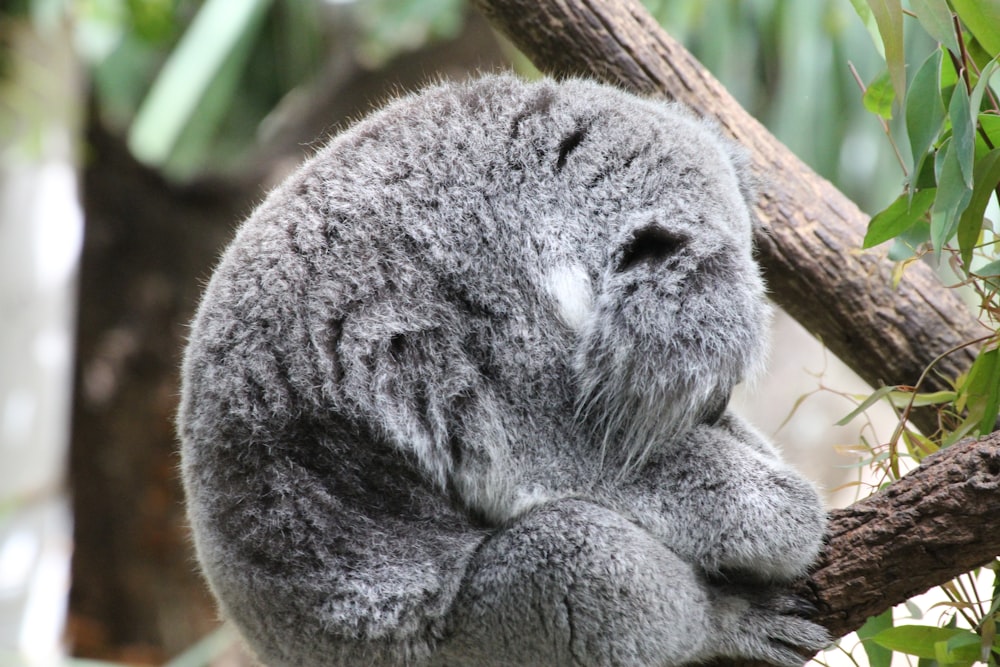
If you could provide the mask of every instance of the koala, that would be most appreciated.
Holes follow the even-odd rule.
[[[179,428],[183,481],[198,560],[221,609],[263,663],[272,667],[522,665],[674,666],[728,656],[798,666],[829,639],[786,585],[807,572],[820,550],[826,517],[814,487],[783,463],[770,443],[726,408],[733,386],[756,373],[764,353],[769,312],[753,250],[752,189],[741,152],[711,127],[675,106],[581,79],[525,82],[511,75],[489,75],[465,83],[441,83],[391,103],[334,138],[264,200],[239,229],[211,278],[192,325],[183,365]]]

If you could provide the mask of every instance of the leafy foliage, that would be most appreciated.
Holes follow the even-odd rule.
[[[844,421],[852,419],[878,400],[888,400],[901,415],[896,430],[884,448],[870,448],[870,462],[888,482],[900,476],[900,457],[918,460],[969,435],[985,435],[995,430],[1000,409],[1000,232],[985,215],[1000,193],[1000,101],[990,82],[1000,65],[1000,0],[911,0],[908,10],[897,0],[851,0],[859,15],[869,28],[885,60],[885,71],[863,92],[864,107],[878,116],[899,157],[904,176],[902,194],[871,220],[863,245],[867,249],[892,240],[889,257],[899,262],[898,276],[911,261],[929,260],[957,277],[956,286],[976,299],[985,335],[964,345],[982,347],[969,372],[951,380],[952,391],[921,393],[922,376],[913,387],[883,387],[866,399]],[[871,619],[859,633],[873,667],[888,667],[893,651],[918,657],[921,665],[970,665],[979,660],[995,667],[1000,659],[1000,644],[996,630],[1000,612],[999,560],[993,566],[996,582],[990,600],[978,600],[970,573],[941,588],[949,600],[943,626],[921,625],[894,626],[889,613]],[[924,30],[938,43],[919,65],[907,67],[902,25],[908,30]],[[921,405],[938,409],[938,432],[920,434],[907,421],[912,410]],[[901,150],[895,137],[909,143]],[[960,617],[968,627],[957,626]]]
[[[224,0],[88,0],[79,4],[78,39],[92,64],[98,113],[114,130],[127,132],[129,147],[137,157],[171,177],[182,180],[207,170],[220,171],[239,166],[265,123],[297,89],[308,85],[328,64],[331,52],[345,53],[361,67],[376,69],[400,54],[431,42],[456,36],[464,22],[465,0],[409,0],[405,2],[361,0],[351,3],[257,0],[234,3]],[[34,0],[38,4],[69,0]]]

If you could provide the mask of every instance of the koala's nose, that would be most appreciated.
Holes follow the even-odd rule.
[[[698,421],[703,424],[710,425],[716,425],[722,417],[730,401],[732,391],[714,395],[710,401],[704,406],[701,412],[701,417]]]
[[[685,236],[656,225],[649,225],[637,230],[626,244],[617,267],[617,272],[625,272],[635,268],[643,263],[656,264],[674,255],[686,245],[688,240]]]

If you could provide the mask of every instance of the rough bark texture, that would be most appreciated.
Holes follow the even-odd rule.
[[[869,218],[857,206],[803,163],[741,107],[691,55],[661,29],[637,0],[549,0],[474,0],[484,14],[544,71],[557,76],[584,74],[645,94],[665,96],[683,103],[705,117],[717,120],[724,130],[750,150],[755,171],[763,184],[757,210],[768,231],[759,237],[760,254],[775,301],[815,335],[871,385],[915,383],[928,363],[941,353],[981,336],[984,332],[961,301],[924,264],[911,265],[897,290],[892,287],[890,264],[880,252],[858,252]],[[928,389],[942,389],[971,363],[975,352],[967,348],[944,359],[923,385]],[[933,432],[937,426],[932,413],[915,414],[915,422],[926,432]]]
[[[820,609],[818,619],[837,637],[858,628],[868,617],[987,562],[1000,554],[1000,432],[983,439],[964,441],[925,459],[921,466],[878,494],[831,514],[830,537],[822,562],[805,586]]]

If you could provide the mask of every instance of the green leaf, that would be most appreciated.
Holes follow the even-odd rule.
[[[902,407],[908,404],[912,401],[913,407],[921,407],[955,402],[956,396],[956,392],[948,390],[944,391],[921,393],[915,395],[911,392],[895,392],[889,396],[895,406]]]
[[[976,660],[980,657],[981,638],[976,634],[970,632],[957,635],[944,642],[938,642],[935,646],[937,652],[939,662],[945,664],[949,662],[966,662],[960,656],[969,651],[967,649],[971,648],[976,650]]]
[[[919,462],[928,455],[939,450],[940,446],[929,438],[918,433],[907,429],[902,432],[902,437],[906,445],[907,451],[916,462]]]
[[[869,248],[894,238],[918,221],[931,207],[934,202],[936,189],[920,190],[911,196],[907,192],[899,197],[887,208],[872,218],[863,242],[863,248]]]
[[[890,650],[917,656],[923,658],[934,659],[946,664],[970,664],[978,658],[978,636],[971,631],[959,628],[946,628],[917,625],[907,625],[885,629],[872,637],[871,641]],[[974,636],[976,645],[955,646],[954,650],[948,651],[948,641],[960,636]]]
[[[971,197],[972,188],[966,186],[959,161],[958,152],[955,148],[956,142],[953,138],[946,142],[938,152],[935,162],[935,168],[938,183],[937,194],[932,210],[930,230],[930,237],[935,256],[939,258],[942,249],[957,231],[959,216],[966,208]],[[956,88],[956,95],[961,85]]]
[[[976,423],[980,434],[987,434],[993,431],[1000,408],[1000,349],[994,347],[981,351],[970,369],[967,384],[967,403],[969,419]]]
[[[958,228],[958,241],[961,252],[963,264],[968,268],[971,262],[973,249],[978,242],[981,232],[986,209],[992,197],[996,187],[1000,184],[1000,147],[991,151],[977,162],[974,167],[973,188],[971,197],[967,207],[962,213]]]
[[[258,29],[265,11],[272,0],[242,0],[235,2],[224,0],[207,0],[201,7],[190,26],[166,62],[143,102],[129,131],[128,144],[135,155],[146,163],[157,165],[162,164],[171,153],[181,133],[198,112],[200,102],[215,80],[217,74],[226,64],[231,53],[247,34]]]
[[[844,426],[851,422],[856,417],[880,400],[884,398],[892,392],[897,390],[897,386],[883,386],[876,390],[871,394],[851,412],[836,423],[837,426]]]
[[[970,107],[974,119],[978,116],[981,109],[981,102],[986,90],[989,86],[989,81],[995,73],[998,67],[998,58],[993,59],[983,68],[970,96]]]
[[[887,629],[893,627],[892,609],[890,608],[881,614],[869,617],[862,627],[857,630],[858,637],[869,659],[870,667],[891,667],[892,651],[869,640],[874,636]]]
[[[952,5],[962,21],[991,56],[996,57],[1000,52],[1000,0],[952,0]]]
[[[867,0],[870,9],[878,27],[884,47],[884,55],[892,83],[898,99],[904,99],[906,84],[905,65],[903,43],[903,15],[900,0]]]
[[[941,49],[937,49],[925,60],[916,73],[906,94],[905,109],[906,130],[910,142],[913,164],[911,179],[920,172],[921,167],[930,149],[941,131],[945,118],[945,109],[939,93],[939,84],[942,55]]]
[[[1000,115],[989,113],[981,113],[979,116],[979,122],[981,130],[989,137],[991,142],[995,147],[1000,146]]]
[[[943,102],[946,107],[949,105],[952,93],[959,80],[959,76],[952,58],[943,58],[941,66],[941,75],[939,84],[941,97]]]
[[[981,277],[991,277],[1000,276],[1000,260],[997,260],[990,262],[975,270],[975,275]]]
[[[971,111],[969,94],[964,85],[957,85],[951,97],[948,114],[952,124],[952,150],[958,162],[965,185],[971,190],[973,182],[973,169],[975,154],[975,118]]]
[[[862,101],[865,108],[870,112],[887,119],[892,119],[892,105],[895,95],[888,70],[883,70],[866,88]]]
[[[910,5],[912,10],[917,16],[918,21],[931,36],[952,52],[957,54],[961,52],[956,36],[951,10],[945,0],[911,0]]]
[[[887,257],[894,262],[903,262],[914,257],[918,248],[930,242],[930,224],[919,220],[915,224],[898,235],[890,247]],[[897,285],[901,277],[894,271],[893,278]]]
[[[871,37],[876,49],[880,56],[884,58],[884,48],[879,29],[871,10],[865,0],[850,0],[851,4]]]

